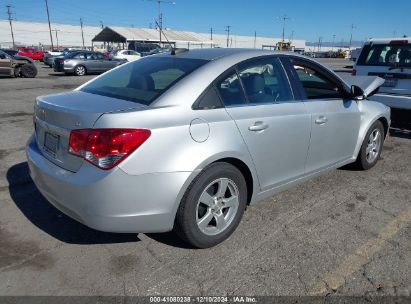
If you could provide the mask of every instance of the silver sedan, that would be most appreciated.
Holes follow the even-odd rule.
[[[87,226],[103,231],[118,232],[164,232],[174,230],[180,237],[196,247],[203,248],[214,246],[229,237],[237,227],[246,207],[299,183],[331,170],[351,163],[361,169],[371,169],[378,160],[390,123],[390,111],[388,107],[366,99],[384,82],[378,78],[356,78],[354,86],[351,79],[342,79],[330,70],[309,58],[293,54],[251,50],[227,49],[200,49],[152,56],[120,66],[98,77],[69,93],[38,97],[35,104],[35,132],[28,142],[26,150],[31,175],[40,192],[58,209]]]

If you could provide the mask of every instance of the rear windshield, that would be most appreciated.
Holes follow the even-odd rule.
[[[403,44],[399,45],[391,44],[368,44],[364,46],[360,56],[358,60],[357,65],[373,66],[391,66],[396,63],[402,67],[411,67],[411,44]]]
[[[187,59],[168,57],[146,57],[146,58],[126,64],[112,71],[105,74],[91,82],[82,88],[81,91],[94,94],[121,99],[140,103],[145,105],[149,105],[159,96],[175,83],[187,75],[207,62],[206,60],[192,59]]]

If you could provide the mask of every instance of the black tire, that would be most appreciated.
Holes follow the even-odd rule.
[[[198,175],[190,185],[182,199],[175,220],[174,230],[180,238],[197,248],[208,248],[216,245],[228,238],[234,232],[241,220],[247,203],[247,188],[245,179],[241,172],[235,167],[227,163],[219,162],[211,165]],[[197,223],[198,212],[199,212],[198,206],[200,198],[204,191],[218,179],[228,180],[231,186],[235,185],[238,195],[238,207],[235,212],[233,211],[230,221],[227,221],[227,226],[220,232],[214,235],[208,235],[201,231]],[[219,210],[220,214],[228,214],[229,207],[223,207]],[[216,219],[213,218],[209,224]]]
[[[21,66],[21,75],[26,78],[35,78],[37,74],[37,68],[32,64],[28,64],[28,63]]]
[[[16,66],[18,67],[14,67],[16,68],[14,69],[12,77],[20,77],[21,74],[21,70],[20,66]]]
[[[83,65],[79,65],[75,67],[73,71],[75,76],[85,76],[87,73],[87,69]]]
[[[378,121],[374,122],[367,132],[363,142],[355,163],[355,167],[360,170],[366,170],[370,169],[375,166],[381,154],[385,137],[384,128],[382,122],[378,120]],[[370,137],[373,132],[379,132],[381,137],[377,149],[375,156],[370,159],[366,156],[369,155],[367,148],[370,143]]]

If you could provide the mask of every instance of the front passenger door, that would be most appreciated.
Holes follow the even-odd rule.
[[[11,75],[13,68],[12,70],[11,63],[11,59],[9,58],[4,54],[0,54],[0,75]]]
[[[306,166],[306,173],[317,171],[331,166],[349,159],[353,157],[358,137],[360,125],[360,114],[357,103],[352,100],[344,98],[341,82],[329,72],[317,64],[300,58],[291,59],[293,74],[300,89],[308,112],[311,116],[311,137]]]
[[[275,187],[297,178],[303,175],[309,142],[310,128],[310,117],[305,108],[304,103],[295,99],[291,91],[289,83],[282,66],[278,59],[274,57],[266,57],[254,61],[248,62],[238,66],[238,70],[233,71],[217,84],[217,88],[229,114],[235,122],[247,146],[253,160],[258,176],[262,191]]]

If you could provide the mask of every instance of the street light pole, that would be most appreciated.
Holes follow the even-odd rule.
[[[287,20],[291,19],[286,15],[284,15],[279,18],[281,18],[283,22],[282,37],[282,42],[286,41],[285,40],[285,24],[286,20]]]
[[[45,0],[47,14],[48,20],[49,30],[51,42],[51,49],[53,49],[54,48],[53,43],[52,33],[50,19],[48,4],[48,0]]]
[[[336,35],[334,33],[333,38],[332,51],[333,52],[334,52],[335,42]]]

